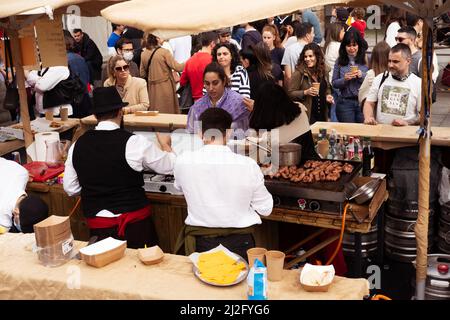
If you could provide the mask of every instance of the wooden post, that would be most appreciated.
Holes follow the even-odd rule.
[[[21,120],[23,127],[25,143],[25,149],[33,142],[33,136],[31,130],[29,111],[28,110],[27,95],[25,87],[25,78],[22,61],[20,45],[19,40],[19,36],[15,17],[10,17],[10,25],[13,27],[7,31],[11,41],[11,47],[15,71],[16,71],[16,80],[18,88],[20,100],[20,114]],[[29,156],[27,156],[27,162],[31,162]]]
[[[431,97],[432,87],[431,72],[427,60],[427,56],[433,57],[433,45],[429,46],[430,37],[433,36],[431,27],[433,26],[432,17],[428,19],[424,19],[423,32],[422,59],[422,97],[420,115],[420,120],[421,128],[425,130],[425,136],[421,138],[420,142],[419,163],[419,176],[418,205],[419,209],[415,232],[417,244],[416,273],[416,299],[420,300],[424,300],[425,290],[425,284],[427,273],[427,259],[428,237],[429,205],[429,194],[431,138],[431,109],[432,101]],[[426,108],[427,104],[429,106],[428,110],[430,116],[427,120]]]

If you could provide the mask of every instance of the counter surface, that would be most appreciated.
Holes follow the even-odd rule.
[[[100,269],[86,265],[84,261],[73,259],[61,266],[50,268],[40,264],[36,255],[31,248],[35,241],[34,234],[7,234],[0,235],[0,299],[6,300],[17,299],[42,299],[46,300],[67,299],[165,299],[188,300],[210,299],[215,300],[247,300],[247,289],[246,280],[232,287],[216,287],[205,284],[195,277],[192,270],[192,264],[188,257],[170,254],[166,254],[164,260],[159,264],[151,266],[144,266],[137,257],[137,250],[127,249],[123,258]],[[269,299],[276,300],[324,300],[333,299],[340,300],[344,299],[351,300],[360,299],[369,294],[369,282],[365,279],[352,279],[336,276],[328,292],[320,293],[313,293],[304,291],[299,283],[299,269],[295,270],[284,270],[283,281],[275,282],[268,282],[268,291]],[[76,242],[77,247],[83,247],[86,242]]]
[[[124,115],[124,125],[131,127],[149,127],[158,128],[175,129],[186,128],[187,119],[187,115],[181,114],[167,114],[161,113],[155,116],[137,116],[133,114]],[[97,119],[96,121],[95,116],[92,115],[81,119],[81,124],[89,126],[93,126],[97,124]]]
[[[361,124],[351,123],[323,122],[316,122],[311,127],[313,135],[318,135],[320,127],[321,128],[327,129],[327,133],[331,133],[331,129],[335,129],[338,134],[350,136],[366,136],[371,137],[372,146],[387,150],[396,148],[416,145],[418,137],[417,131],[420,126],[410,126],[398,127],[390,125],[380,124],[374,126]],[[443,146],[450,146],[450,128],[444,127],[432,127],[432,145]]]

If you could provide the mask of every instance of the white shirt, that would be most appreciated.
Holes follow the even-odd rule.
[[[376,122],[384,124],[392,124],[392,121],[396,119],[402,119],[406,121],[410,124],[416,124],[419,118],[419,108],[421,100],[421,79],[414,74],[412,74],[404,81],[399,81],[393,78],[391,74],[386,78],[380,88],[380,84],[383,76],[381,72],[374,80],[367,96],[366,101],[371,102],[377,102],[376,111]]]
[[[173,51],[173,55],[175,60],[180,63],[184,63],[185,62],[190,58],[191,54],[192,40],[190,35],[179,37],[173,39],[169,39],[169,43]]]
[[[241,46],[240,45],[236,40],[231,38],[230,40],[229,40],[231,44],[235,45],[238,51],[242,50],[241,49]]]
[[[206,145],[197,151],[187,151],[178,157],[174,169],[175,187],[183,191],[188,207],[188,215],[184,223],[192,226],[230,228],[243,228],[262,223],[261,219],[258,214],[267,216],[271,213],[273,206],[273,200],[271,195],[265,187],[263,174],[255,161],[247,157],[233,153],[227,146],[217,145]]]
[[[60,81],[65,80],[70,76],[70,72],[68,67],[62,66],[57,66],[53,67],[50,67],[47,71],[43,76],[38,76],[38,71],[34,70],[30,71],[27,77],[27,84],[35,89],[36,95],[36,109],[39,113],[43,114],[47,110],[52,110],[54,115],[58,115],[60,107],[65,107],[69,109],[69,116],[73,114],[72,108],[70,104],[58,106],[59,107],[45,109],[43,107],[43,98],[44,92],[48,91],[54,88]]]
[[[161,174],[172,174],[176,156],[172,153],[161,151],[154,143],[143,136],[139,135],[132,135],[127,142],[125,152],[125,157],[128,164],[133,170],[140,172],[144,170],[152,170]],[[70,196],[78,195],[81,191],[81,187],[78,180],[77,174],[73,166],[72,158],[75,142],[69,150],[67,159],[65,163],[65,169],[63,183],[64,191]],[[95,130],[112,130],[119,129],[119,127],[116,123],[109,121],[102,121],[96,126]]]
[[[334,66],[336,61],[339,56],[339,52],[340,44],[342,43],[335,41],[331,41],[328,46],[326,50],[325,56],[325,60],[326,64],[330,67],[330,71],[329,75],[330,83],[332,83],[332,80],[333,74],[332,70],[334,70]]]
[[[284,46],[286,48],[297,42],[297,38],[296,36],[292,36],[290,37],[289,37]]]
[[[390,23],[388,27],[387,27],[385,40],[391,48],[397,44],[395,37],[397,37],[398,31],[401,27],[399,23],[397,21],[393,21],[395,22]]]
[[[0,225],[8,229],[12,227],[12,214],[19,196],[26,195],[25,189],[28,179],[28,171],[23,167],[17,163],[0,157]]]
[[[297,41],[296,43],[291,45],[288,47],[286,47],[282,60],[281,65],[286,65],[290,66],[292,74],[294,72],[299,58],[302,51],[306,43]]]

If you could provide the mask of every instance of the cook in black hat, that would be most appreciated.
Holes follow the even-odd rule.
[[[151,170],[161,174],[172,174],[176,155],[172,152],[170,137],[157,135],[161,150],[152,142],[143,136],[134,134],[120,128],[123,115],[122,108],[128,104],[123,102],[115,87],[104,88],[96,88],[93,92],[94,105],[92,110],[98,122],[96,128],[83,134],[69,150],[68,157],[65,164],[64,183],[64,189],[69,196],[80,195],[83,212],[86,218],[92,236],[98,236],[99,240],[109,237],[126,240],[128,248],[140,248],[157,244],[157,238],[150,212],[149,200],[145,196],[143,176],[142,170]]]

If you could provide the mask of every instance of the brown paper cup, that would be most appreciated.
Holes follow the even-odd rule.
[[[45,111],[45,119],[49,121],[53,121],[53,111]]]
[[[280,281],[282,278],[283,270],[285,255],[283,252],[274,250],[270,250],[272,251],[267,251],[265,255],[266,256],[268,280],[271,281]]]
[[[60,115],[61,121],[67,121],[68,119],[68,108],[61,108],[60,111]]]
[[[312,84],[312,88],[313,86],[316,90],[320,90],[320,83],[318,82],[313,82]]]
[[[250,269],[253,266],[254,262],[255,259],[259,259],[265,266],[266,264],[265,259],[265,255],[267,251],[265,248],[254,247],[256,248],[247,249],[247,253],[249,265]]]

